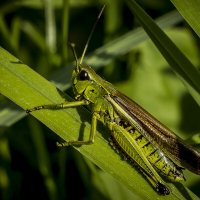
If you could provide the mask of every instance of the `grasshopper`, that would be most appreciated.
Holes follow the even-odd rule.
[[[94,143],[97,124],[97,121],[99,121],[109,128],[111,135],[111,144],[115,146],[128,159],[135,164],[159,194],[166,195],[170,194],[170,190],[160,176],[159,174],[174,182],[185,180],[182,170],[186,168],[197,174],[200,174],[200,153],[187,144],[181,139],[141,107],[135,102],[120,92],[110,83],[100,77],[90,66],[82,63],[90,40],[94,31],[96,25],[102,13],[105,5],[100,12],[89,36],[81,57],[80,62],[78,60],[73,43],[72,48],[76,61],[76,65],[72,74],[72,85],[76,100],[72,102],[66,102],[59,104],[43,105],[34,107],[25,111],[28,113],[44,109],[66,109],[70,107],[76,107],[85,105],[88,106],[92,114],[90,135],[88,141],[69,141],[61,144],[58,146],[81,145],[90,145]]]

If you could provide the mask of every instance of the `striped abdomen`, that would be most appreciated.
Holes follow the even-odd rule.
[[[173,181],[180,181],[185,180],[184,176],[182,172],[182,168],[178,166],[170,159],[159,149],[153,146],[150,141],[149,141],[141,134],[132,127],[130,126],[124,125],[124,123],[120,123],[120,126],[123,126],[125,132],[126,130],[136,142],[139,147],[148,160],[155,169],[160,173],[165,176],[169,179]],[[123,151],[124,152],[122,153],[127,155],[128,159],[132,159],[134,161],[136,155],[132,155],[134,151],[131,150],[131,144],[127,144],[127,142],[124,142],[124,138],[122,138],[122,133],[120,133],[117,129],[118,125],[114,126],[113,127],[112,134],[114,142],[117,144],[118,149]]]

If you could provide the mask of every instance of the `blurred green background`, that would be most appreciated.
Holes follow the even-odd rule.
[[[55,143],[61,139],[31,116],[17,118],[16,112],[20,115],[24,112],[0,95],[0,199],[4,200],[11,199],[99,199],[140,199],[105,172],[103,172],[71,147],[59,149]],[[139,26],[133,15],[126,4],[119,0],[102,1],[82,0],[7,0],[0,2],[0,45],[43,76],[47,78],[55,76],[56,72],[70,64],[74,59],[68,45],[68,41],[76,43],[77,54],[81,55],[84,46],[97,15],[103,4],[107,4],[106,10],[99,21],[88,50],[88,53]],[[116,86],[121,91],[131,97],[179,135],[185,139],[200,132],[200,109],[187,91],[182,82],[178,79],[150,40],[144,40],[134,47],[130,52],[116,58],[104,67],[98,69],[98,73]],[[182,21],[173,27],[169,28],[165,31],[195,66],[199,66],[199,39],[190,28],[186,22]],[[151,16],[155,19],[168,13],[175,9],[168,0],[144,0],[139,3],[147,12]],[[200,180],[198,176],[186,171],[187,185],[193,192],[200,196],[199,186]],[[66,92],[72,95],[70,87]],[[70,83],[67,79],[66,85]],[[8,113],[12,113],[8,118]]]

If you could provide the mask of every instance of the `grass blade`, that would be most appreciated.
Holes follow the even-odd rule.
[[[159,50],[173,69],[181,78],[188,87],[191,94],[200,106],[200,73],[176,46],[168,37],[156,24],[145,12],[134,0],[127,0],[127,2],[141,24]]]
[[[200,18],[200,11],[199,13],[200,5],[200,1],[194,0],[189,0],[191,1],[185,0],[171,0],[171,1],[180,13],[200,38],[200,27],[199,20],[196,20]]]

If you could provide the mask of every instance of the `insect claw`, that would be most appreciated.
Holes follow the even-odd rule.
[[[29,111],[28,109],[24,111],[28,114],[30,113],[30,110]]]
[[[59,147],[63,147],[68,146],[70,145],[66,142],[56,142],[56,145]]]
[[[32,109],[27,109],[25,111],[28,115],[31,111],[32,113]]]
[[[157,191],[162,195],[169,195],[170,193],[170,192],[169,188],[164,185],[165,184],[159,183],[157,186]]]

